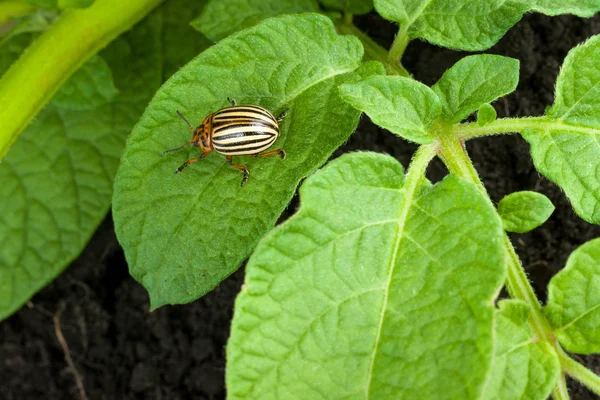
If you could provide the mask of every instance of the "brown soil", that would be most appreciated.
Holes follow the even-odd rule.
[[[207,296],[189,305],[162,308],[152,313],[148,312],[149,303],[146,291],[129,276],[123,254],[114,235],[110,215],[99,229],[83,253],[62,276],[34,297],[28,305],[0,325],[0,398],[9,400],[44,399],[78,399],[83,398],[76,381],[81,381],[88,399],[224,399],[225,347],[229,331],[233,302],[243,280],[243,270],[238,271]],[[558,208],[548,222],[534,232],[514,236],[513,240],[540,298],[545,299],[547,282],[564,264],[568,256],[577,246],[600,235],[600,227],[589,225],[576,216],[560,189],[539,175],[533,168],[527,143],[517,135],[476,140],[468,144],[470,154],[493,199],[497,202],[505,195],[518,190],[536,190],[548,196]],[[553,100],[553,87],[563,58],[571,48],[600,31],[600,16],[586,20],[568,16],[551,18],[539,15],[527,15],[490,52],[521,59],[521,80],[517,92],[495,103],[500,117],[540,115]],[[422,83],[433,84],[445,70],[465,54],[443,49],[421,42],[412,42],[406,52],[405,65]],[[368,150],[392,154],[406,166],[415,147],[376,127],[365,117],[356,133],[336,155],[353,150]],[[357,24],[385,46],[390,46],[395,28],[374,15],[357,18]],[[570,382],[572,399],[594,399],[594,395],[575,383]],[[437,180],[446,173],[443,166],[436,161],[429,169],[430,178]],[[590,356],[581,358],[595,372],[600,373],[600,356]],[[75,369],[70,369],[64,355],[67,346]],[[292,214],[298,202],[295,198],[282,219]],[[65,337],[62,346],[58,337]]]

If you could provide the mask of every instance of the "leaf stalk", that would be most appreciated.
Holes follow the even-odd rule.
[[[119,35],[140,20],[164,0],[96,0],[93,5],[85,9],[66,10],[58,21],[38,38],[9,69],[0,80],[0,120],[2,124],[0,131],[0,160],[6,155],[10,147],[35,116],[47,103],[59,88],[84,62]]]
[[[584,385],[594,393],[600,396],[600,377],[580,363],[570,357],[559,347],[557,350],[562,370],[567,374]]]

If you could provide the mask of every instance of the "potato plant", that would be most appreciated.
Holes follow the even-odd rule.
[[[192,302],[213,289],[248,260],[245,283],[237,299],[227,351],[226,386],[230,399],[527,399],[569,399],[565,376],[571,376],[600,396],[600,378],[568,355],[600,353],[600,238],[585,243],[570,255],[566,267],[549,282],[547,304],[540,305],[506,232],[525,233],[543,224],[555,208],[547,197],[532,191],[514,192],[494,205],[468,156],[464,142],[492,135],[519,133],[529,143],[536,170],[563,189],[577,214],[587,222],[600,225],[600,34],[569,51],[556,82],[555,100],[541,117],[497,118],[493,102],[515,90],[519,76],[519,60],[481,53],[461,58],[431,88],[415,80],[400,62],[410,40],[421,39],[451,49],[481,52],[494,45],[526,12],[591,16],[600,10],[600,0],[208,0],[131,0],[25,0],[1,2],[0,83],[0,171],[1,191],[0,318],[8,317],[58,274],[79,254],[111,205],[116,231],[133,277],[149,291],[151,308]],[[287,159],[240,157],[250,170],[249,182],[240,188],[240,174],[215,152],[174,177],[175,168],[199,153],[193,146],[172,155],[163,152],[191,139],[189,129],[175,111],[179,111],[195,125],[228,103],[228,98],[286,114],[276,146],[286,150]],[[350,153],[328,162],[330,155],[352,135],[363,112],[379,126],[419,146],[407,170],[391,156],[369,152]],[[352,24],[353,15],[375,12],[400,26],[391,49],[384,49]],[[436,156],[446,165],[449,174],[437,184],[426,179],[426,170]],[[300,184],[300,209],[288,221],[273,227]],[[498,298],[505,287],[509,298]]]

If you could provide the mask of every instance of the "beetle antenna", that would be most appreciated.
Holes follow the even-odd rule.
[[[176,151],[181,149],[193,143],[193,141],[189,141],[191,142],[188,142],[183,145],[176,148],[167,150],[162,153],[164,154]]]
[[[194,132],[194,129],[187,119],[181,114],[179,110],[176,111],[176,112],[181,119],[184,120],[189,127],[192,132]]]

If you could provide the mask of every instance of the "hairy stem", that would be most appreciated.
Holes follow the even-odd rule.
[[[598,129],[570,124],[545,116],[539,117],[517,118],[509,118],[499,119],[480,127],[477,123],[465,123],[453,125],[451,129],[454,136],[464,140],[467,140],[479,137],[518,132],[529,129],[539,129],[568,130],[574,132],[590,134],[600,134],[600,129]]]
[[[4,157],[13,143],[38,112],[44,107],[65,80],[69,77],[88,59],[115,38],[141,19],[164,0],[96,0],[93,5],[85,9],[76,9],[65,11],[58,21],[38,38],[9,69],[0,80],[0,120],[2,124],[0,131],[0,160]]]
[[[404,53],[409,42],[409,39],[406,31],[401,28],[394,40],[391,48],[388,54],[389,63],[393,65],[399,66],[400,68],[404,69],[401,62]]]
[[[366,60],[378,61],[383,64],[388,74],[409,77],[410,75],[407,70],[400,65],[394,63],[390,63],[387,50],[386,50],[374,41],[367,35],[350,22],[349,24],[345,18],[344,21],[338,19],[335,24],[337,32],[341,34],[356,36],[362,43],[365,51],[364,58]]]
[[[508,273],[507,280],[507,287],[511,297],[525,301],[531,308],[531,321],[538,337],[551,343],[554,343],[552,332],[548,322],[542,312],[542,309],[511,242],[505,233],[504,242],[505,253],[507,264]],[[461,140],[452,135],[441,133],[438,137],[439,148],[441,156],[449,171],[467,179],[478,186],[482,193],[491,201],[485,188],[464,148],[464,146]]]
[[[590,370],[570,357],[559,347],[557,351],[563,371],[570,376],[584,385],[594,393],[600,396],[600,377]]]
[[[569,400],[570,398],[569,393],[568,395],[568,390],[564,373],[561,372],[561,373],[557,382],[557,384],[552,393],[552,398],[555,400]]]

